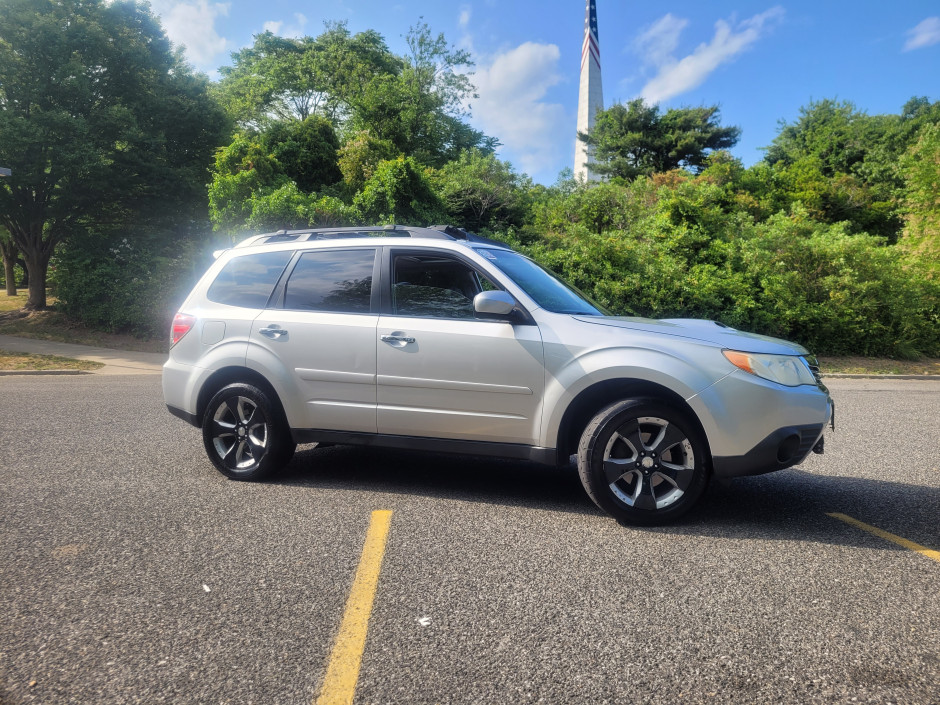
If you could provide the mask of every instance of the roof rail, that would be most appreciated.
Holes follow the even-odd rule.
[[[443,240],[473,242],[505,247],[504,243],[482,237],[458,227],[450,225],[434,225],[426,228],[392,224],[381,226],[348,226],[332,228],[312,228],[293,230],[282,229],[275,232],[252,236],[235,245],[236,249],[267,244],[324,240],[381,237],[413,237]]]

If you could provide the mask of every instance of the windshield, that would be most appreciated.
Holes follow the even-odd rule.
[[[474,248],[478,254],[485,258],[514,281],[530,297],[542,308],[555,313],[586,315],[609,315],[601,307],[591,301],[582,293],[533,261],[515,252],[500,249]]]

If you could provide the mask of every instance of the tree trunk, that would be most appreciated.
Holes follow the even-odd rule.
[[[17,251],[15,245],[9,241],[0,240],[0,254],[3,260],[5,274],[6,292],[8,296],[16,296],[17,292],[14,266],[16,261]]]
[[[22,269],[23,273],[23,277],[20,285],[24,288],[28,288],[29,282],[29,276],[25,261],[21,258],[16,258],[16,264],[19,264]]]
[[[15,277],[14,260],[7,255],[5,247],[2,252],[6,286],[6,294],[9,296],[17,296],[17,291]]]
[[[46,277],[49,257],[41,255],[34,256],[25,255],[26,267],[29,276],[28,295],[28,299],[24,308],[28,310],[43,310],[47,307],[46,294]]]

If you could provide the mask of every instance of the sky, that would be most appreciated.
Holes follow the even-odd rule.
[[[740,126],[743,135],[732,152],[748,166],[758,161],[779,130],[780,121],[793,122],[808,102],[827,98],[849,101],[868,114],[897,113],[913,95],[940,101],[940,4],[935,0],[764,0],[684,0],[652,2],[596,0],[597,6],[605,107],[640,97],[663,108],[719,105],[721,124]],[[325,21],[346,21],[351,32],[373,29],[382,34],[393,53],[405,52],[404,36],[421,18],[454,45],[469,51],[474,61],[473,78],[479,96],[468,103],[470,125],[500,139],[499,157],[542,184],[554,183],[563,169],[573,167],[581,48],[584,28],[585,0],[472,0],[465,2],[370,0],[267,0],[263,3],[252,0],[150,0],[173,43],[184,46],[188,60],[198,69],[216,79],[219,67],[230,64],[230,53],[251,44],[253,36],[268,29],[283,36],[320,35]]]

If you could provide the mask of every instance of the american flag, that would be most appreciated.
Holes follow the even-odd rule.
[[[584,40],[582,51],[581,69],[583,69],[589,56],[596,64],[600,70],[600,55],[598,33],[598,28],[596,6],[596,0],[586,0],[586,10]]]

